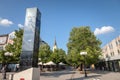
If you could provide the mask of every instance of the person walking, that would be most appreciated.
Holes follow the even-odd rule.
[[[1,79],[5,80],[6,78],[6,71],[7,65],[4,64],[1,71],[2,73],[3,78]]]

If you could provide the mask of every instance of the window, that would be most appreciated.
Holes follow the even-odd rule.
[[[120,44],[120,40],[118,40],[118,44]]]
[[[110,56],[114,56],[114,52],[109,53],[112,55]]]
[[[116,46],[118,46],[118,41],[116,41]]]
[[[120,55],[120,50],[118,50],[118,55]]]
[[[116,40],[116,46],[120,45],[120,40]]]
[[[114,57],[114,53],[113,51],[113,55]]]
[[[0,50],[3,50],[3,46],[0,46]]]
[[[112,57],[112,53],[110,53],[111,55]]]
[[[112,44],[109,44],[109,48],[112,49],[113,48]]]
[[[106,56],[107,59],[109,57],[107,53]]]

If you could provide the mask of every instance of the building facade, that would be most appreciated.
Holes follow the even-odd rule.
[[[120,34],[118,37],[114,39],[109,43],[105,45],[102,49],[103,56],[105,64],[104,68],[107,70],[112,71],[120,71]]]
[[[9,43],[9,44],[13,44],[13,40],[15,37],[15,32],[14,31],[8,34],[0,35],[0,50],[5,50],[5,46]]]
[[[0,35],[0,50],[5,50],[5,46],[9,43],[9,44],[13,44],[14,43],[13,39],[17,36],[15,36],[15,31],[12,32],[8,34],[4,34]],[[40,43],[39,41],[40,45],[48,44],[47,45],[49,44],[40,38]]]
[[[16,36],[15,35],[15,31],[11,32],[9,35],[8,33],[8,39],[7,44],[10,43],[8,44],[13,44],[13,40]]]
[[[8,39],[8,34],[4,34],[6,35],[0,35],[0,50],[4,50],[5,48],[6,43],[7,45]]]

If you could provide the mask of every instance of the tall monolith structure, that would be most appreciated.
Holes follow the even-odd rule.
[[[38,67],[38,55],[39,47],[40,31],[40,23],[41,15],[40,11],[36,8],[27,8],[26,11],[25,25],[24,28],[23,40],[22,45],[22,52],[20,56],[20,69],[23,70],[33,67]]]
[[[40,69],[38,67],[38,55],[39,47],[40,31],[40,22],[41,14],[37,8],[27,8],[26,11],[25,25],[24,28],[23,40],[22,45],[22,52],[20,56],[20,71],[14,74],[14,76],[9,80],[40,80]]]

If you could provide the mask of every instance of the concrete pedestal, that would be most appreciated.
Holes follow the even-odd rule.
[[[30,68],[28,69],[14,74],[13,79],[14,80],[40,80],[40,69],[38,68]]]

